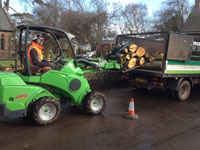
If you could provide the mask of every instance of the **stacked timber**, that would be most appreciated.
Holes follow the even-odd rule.
[[[121,62],[125,68],[130,69],[134,68],[134,67],[143,65],[146,62],[152,62],[154,59],[155,58],[151,56],[147,53],[146,52],[145,48],[137,46],[136,44],[131,44],[131,45],[125,48],[121,53],[120,58]]]
[[[152,70],[157,70],[158,71],[162,69],[162,61],[154,61],[152,62],[148,62],[143,65],[140,66],[139,69],[143,69]]]

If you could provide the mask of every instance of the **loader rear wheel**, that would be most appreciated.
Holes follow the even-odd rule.
[[[102,93],[96,92],[93,92],[89,93],[86,97],[84,101],[84,106],[86,110],[87,111],[91,114],[100,114],[103,110],[104,112],[104,110],[106,106],[106,98]]]
[[[41,99],[36,102],[33,109],[33,120],[38,124],[43,125],[47,125],[52,123],[57,120],[58,116],[59,117],[61,110],[61,106],[59,102],[57,101],[59,100],[57,100],[49,97],[45,97]]]

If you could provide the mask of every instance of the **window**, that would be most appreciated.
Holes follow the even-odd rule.
[[[5,37],[3,33],[0,37],[0,50],[4,50],[5,48]]]

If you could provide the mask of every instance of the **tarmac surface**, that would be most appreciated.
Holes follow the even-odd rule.
[[[47,126],[36,126],[33,122],[23,118],[10,120],[6,121],[0,118],[0,150],[134,150],[193,150],[200,150],[200,98],[199,94],[200,88],[193,88],[189,101],[183,102],[172,100],[168,93],[158,90],[146,91],[148,90],[136,90],[133,88],[123,88],[108,90],[104,92],[108,100],[106,110],[100,115],[92,116],[88,114],[80,108],[76,108],[65,106],[60,117],[54,124]],[[123,117],[128,109],[129,101],[132,96],[135,100],[135,110],[139,117],[137,120],[130,120]]]

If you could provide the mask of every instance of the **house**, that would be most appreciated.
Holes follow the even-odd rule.
[[[15,34],[15,29],[12,24],[6,9],[5,10],[2,6],[1,0],[0,1],[0,58],[8,58],[15,57],[16,53]]]
[[[97,48],[97,55],[102,57],[109,53],[113,48],[115,46],[116,42],[115,40],[102,40]]]
[[[195,4],[192,10],[185,23],[182,29],[183,32],[200,32],[200,19],[199,21],[200,15],[200,0],[195,0]]]

